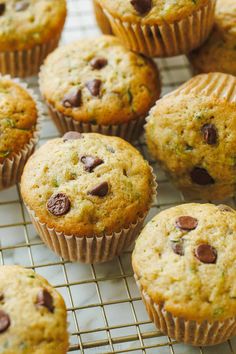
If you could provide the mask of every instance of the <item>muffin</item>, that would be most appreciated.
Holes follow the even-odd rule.
[[[179,341],[198,346],[214,345],[226,341],[232,336],[236,335],[236,292],[235,269],[236,257],[235,253],[236,241],[236,212],[227,206],[217,206],[210,204],[185,204],[163,211],[149,222],[142,232],[136,243],[132,258],[134,273],[150,318],[162,332]]]
[[[153,61],[130,51],[123,47],[118,39],[112,36],[102,36],[95,39],[84,39],[59,48],[47,58],[40,74],[40,86],[41,92],[50,110],[51,115],[61,134],[72,130],[80,132],[97,132],[109,135],[116,135],[129,140],[133,140],[139,137],[143,130],[143,125],[149,110],[159,97],[160,91],[159,74]]]
[[[0,190],[11,186],[19,181],[26,161],[33,152],[38,139],[39,131],[39,121],[42,115],[41,107],[36,97],[33,92],[28,90],[27,86],[18,80],[17,79],[13,80],[7,76],[0,76],[0,159]]]
[[[199,73],[203,72],[207,73],[217,71],[236,75],[236,20],[236,4],[235,0],[218,0],[216,10],[215,24],[209,38],[204,45],[190,54],[189,58],[195,72]]]
[[[97,0],[93,0],[94,13],[96,18],[97,23],[101,30],[104,34],[112,34],[112,30],[109,21],[103,11],[101,7],[98,3]]]
[[[23,268],[19,266],[0,266],[0,346],[2,354],[66,354],[68,347],[67,323],[66,319],[67,315],[64,301],[60,294],[43,278],[32,271]]]
[[[90,263],[109,261],[132,244],[139,232],[156,192],[156,184],[150,167],[137,150],[125,141],[117,137],[110,137],[94,133],[82,134],[75,132],[67,132],[64,137],[49,141],[34,154],[25,167],[21,182],[21,190],[23,199],[31,217],[33,223],[44,242],[59,255],[66,259]]]
[[[9,74],[13,76],[23,77],[37,74],[44,59],[49,53],[57,47],[64,24],[66,16],[66,0],[30,0],[26,1],[22,0],[2,0],[0,4],[0,72],[3,74]]]
[[[236,180],[235,176],[236,164],[236,80],[234,76],[218,73],[211,73],[196,76],[178,89],[157,102],[156,106],[151,110],[146,128],[146,136],[149,149],[152,154],[159,162],[175,183],[182,191],[186,197],[210,200],[221,200],[234,195],[236,187]]]
[[[212,27],[214,19],[215,4],[215,0],[181,0],[177,1],[161,0],[133,0],[129,1],[125,0],[98,0],[98,2],[103,9],[109,20],[114,34],[118,36],[129,49],[154,57],[168,57],[186,53],[200,46],[207,38]]]

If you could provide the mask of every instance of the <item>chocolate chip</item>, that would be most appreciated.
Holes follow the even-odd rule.
[[[151,10],[152,6],[152,0],[130,0],[131,4],[140,15],[144,15],[148,13]]]
[[[217,253],[216,249],[211,246],[207,244],[200,244],[195,250],[195,257],[203,263],[208,263],[208,264],[212,263],[216,263],[217,257]]]
[[[190,177],[191,175],[192,182],[197,184],[200,185],[208,185],[213,184],[215,183],[214,179],[210,176],[206,169],[198,167],[195,167],[191,172]]]
[[[82,93],[80,89],[79,89],[72,91],[66,94],[63,99],[62,102],[63,106],[67,108],[78,107],[80,107],[82,102]]]
[[[63,193],[59,193],[52,196],[51,197],[48,201],[47,204],[47,208],[49,212],[55,216],[62,216],[68,213],[70,209],[71,205],[69,198]]]
[[[230,207],[226,205],[218,205],[218,209],[223,212],[232,212],[235,210]]]
[[[78,132],[72,131],[65,133],[63,137],[63,141],[65,142],[69,140],[75,140],[80,139],[82,138],[82,134]]]
[[[81,161],[85,166],[85,171],[92,173],[96,167],[104,163],[105,162],[101,159],[97,157],[89,156],[83,156],[81,157]]]
[[[107,195],[109,188],[108,183],[106,182],[102,182],[102,183],[93,188],[92,190],[88,192],[89,195],[101,197],[105,197]]]
[[[181,229],[184,230],[188,230],[188,231],[196,229],[196,228],[198,225],[198,221],[197,219],[190,216],[180,216],[176,221],[176,226]]]
[[[215,125],[211,124],[207,124],[202,127],[202,129],[203,137],[206,143],[210,145],[215,145],[217,142],[217,131]]]
[[[178,255],[183,256],[184,254],[184,246],[182,238],[181,240],[180,240],[176,242],[171,241],[171,247],[175,254],[176,253]]]
[[[108,63],[107,59],[102,57],[97,57],[99,58],[95,58],[90,61],[90,64],[93,69],[95,69],[99,70],[105,67]]]
[[[11,323],[10,318],[8,314],[2,310],[0,310],[0,333],[2,333],[6,331],[9,327]]]
[[[93,79],[95,80],[87,81],[85,85],[93,96],[99,96],[100,92],[100,88],[101,88],[102,81],[97,79]]]
[[[1,291],[0,293],[0,301],[3,301],[4,299],[4,295]]]
[[[5,3],[0,3],[0,16],[4,14],[6,7]]]
[[[37,305],[39,306],[46,307],[49,311],[53,313],[54,311],[53,299],[50,293],[45,289],[41,289],[38,294],[37,297]]]
[[[18,12],[26,10],[28,8],[29,4],[27,1],[20,1],[22,2],[17,2],[15,6],[15,10]]]

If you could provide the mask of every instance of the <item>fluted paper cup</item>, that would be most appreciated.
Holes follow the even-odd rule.
[[[2,75],[8,74],[14,77],[21,77],[21,78],[30,76],[38,74],[40,67],[43,63],[44,59],[57,47],[60,39],[60,35],[58,35],[46,43],[40,45],[36,45],[36,46],[30,49],[21,50],[13,51],[0,51],[0,71]]]
[[[102,33],[110,35],[112,34],[112,29],[110,23],[108,19],[104,13],[102,9],[97,0],[93,0],[93,3],[94,11],[97,23],[102,32]]]
[[[32,137],[29,141],[19,152],[14,154],[10,158],[6,158],[0,165],[0,190],[8,188],[19,182],[25,165],[28,159],[32,154],[39,139],[40,122],[41,122],[43,115],[43,109],[41,104],[38,98],[32,90],[28,88],[27,84],[18,79],[13,79],[8,75],[6,76],[0,76],[0,79],[4,79],[11,80],[22,87],[32,98],[35,102],[37,109],[38,114],[37,119],[35,130]]]
[[[116,136],[120,137],[128,141],[133,141],[138,139],[144,130],[145,116],[140,117],[132,120],[128,122],[115,125],[116,124],[107,125],[87,123],[83,122],[79,122],[72,118],[64,115],[55,109],[51,105],[47,104],[48,105],[49,113],[58,129],[61,135],[63,135],[69,131],[76,131],[82,133],[87,133],[91,132],[96,133],[100,133],[105,135]]]
[[[209,346],[218,344],[226,341],[233,336],[236,335],[236,317],[229,318],[223,321],[214,321],[210,322],[206,320],[202,322],[187,320],[181,317],[177,317],[165,310],[163,305],[155,303],[144,290],[141,285],[137,275],[135,275],[136,282],[141,292],[142,298],[148,313],[151,320],[161,332],[178,341],[195,346]]]
[[[116,17],[106,9],[104,9],[104,13],[108,18],[114,34],[119,37],[125,46],[132,50],[146,55],[152,57],[169,57],[188,53],[202,44],[207,38],[213,26],[216,0],[209,0],[207,4],[202,7],[185,18],[181,20],[171,23],[164,22],[160,25],[155,24],[151,25],[139,23],[134,23],[123,21],[120,17]]]

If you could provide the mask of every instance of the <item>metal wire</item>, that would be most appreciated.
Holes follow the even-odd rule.
[[[20,195],[19,186],[0,193],[0,264],[19,264],[33,269],[47,278],[64,296],[67,306],[70,333],[71,337],[69,352],[85,354],[99,353],[104,354],[112,353],[183,354],[199,353],[204,354],[221,354],[236,353],[236,344],[233,340],[212,349],[193,348],[177,343],[159,332],[149,320],[143,305],[132,275],[132,268],[130,262],[131,250],[127,251],[111,263],[100,265],[90,265],[73,264],[58,257],[45,247],[37,235],[31,224]],[[78,38],[95,36],[99,33],[92,12],[92,5],[91,0],[68,0],[69,15],[63,36],[62,43],[66,43]],[[159,190],[158,203],[152,207],[148,220],[162,209],[185,202],[183,197],[169,182],[164,174],[150,158],[143,140],[138,142],[137,147],[158,173]],[[177,57],[179,58],[158,60],[163,86],[163,94],[172,90],[192,76],[186,57]],[[59,134],[48,116],[44,121],[40,145],[49,139],[55,138]],[[37,79],[28,79],[29,85],[37,91]],[[235,200],[231,199],[230,204],[236,206]]]

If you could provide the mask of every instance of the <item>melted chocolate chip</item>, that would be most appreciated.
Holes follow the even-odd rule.
[[[0,3],[0,16],[4,14],[6,7],[5,3]]]
[[[99,58],[95,58],[90,61],[90,64],[93,69],[99,70],[105,67],[108,63],[107,59],[102,57],[97,57]]]
[[[215,183],[214,179],[211,177],[206,169],[198,167],[196,167],[191,171],[190,175],[193,183],[195,183],[199,185],[210,185]]]
[[[89,156],[83,156],[81,157],[81,161],[85,166],[85,171],[92,173],[96,167],[104,163],[105,162],[101,159],[97,157]]]
[[[226,205],[221,204],[223,205],[218,205],[218,209],[223,212],[232,212],[235,210],[230,207]]]
[[[73,108],[80,107],[82,102],[82,93],[80,89],[79,89],[72,91],[66,94],[63,99],[62,102],[63,106],[67,108]]]
[[[144,15],[148,13],[151,10],[152,6],[152,0],[130,0],[131,4],[140,15]]]
[[[183,230],[187,230],[188,231],[196,229],[196,228],[198,225],[198,221],[197,219],[190,216],[180,216],[176,221],[176,226],[181,229]]]
[[[37,296],[37,305],[39,306],[46,307],[49,311],[53,313],[54,311],[53,299],[50,293],[45,289],[41,289]]]
[[[89,195],[101,197],[105,197],[108,193],[109,187],[107,182],[102,182],[102,183],[98,185],[88,192]]]
[[[182,239],[176,242],[171,241],[171,247],[174,253],[176,253],[178,255],[183,256],[184,254],[184,244]]]
[[[216,125],[211,124],[207,124],[202,127],[202,129],[203,137],[206,143],[210,145],[215,145],[217,142],[217,130],[215,126]]]
[[[11,323],[10,318],[8,314],[2,310],[0,310],[0,333],[2,333],[6,331],[9,327]]]
[[[63,137],[63,141],[65,142],[69,140],[75,140],[80,139],[82,138],[82,134],[78,132],[72,131],[65,133]]]
[[[17,2],[15,6],[15,10],[18,12],[26,10],[29,6],[29,3],[26,1],[19,1],[21,2]]]
[[[52,196],[51,197],[48,201],[47,204],[47,208],[49,212],[55,216],[62,216],[66,214],[70,211],[71,204],[69,198],[63,193],[59,193]]]
[[[96,97],[97,96],[99,96],[100,92],[101,84],[102,86],[102,81],[97,79],[96,79],[86,82],[85,86],[86,86],[92,95]]]
[[[1,291],[0,293],[0,301],[3,301],[4,299],[4,295]]]
[[[203,263],[211,264],[212,263],[216,263],[217,257],[217,253],[216,249],[211,246],[207,244],[200,244],[195,250],[195,255],[197,259]]]

